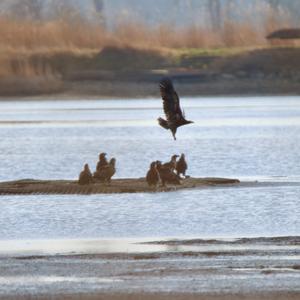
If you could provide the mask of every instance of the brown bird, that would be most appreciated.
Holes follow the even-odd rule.
[[[160,91],[163,102],[163,108],[166,118],[166,120],[160,117],[158,120],[160,126],[168,130],[171,130],[174,140],[176,140],[176,136],[177,128],[181,126],[193,123],[193,121],[186,120],[184,114],[181,109],[180,104],[180,100],[173,86],[171,79],[165,78],[160,81],[159,87],[160,85]]]
[[[97,164],[96,171],[98,171],[103,167],[109,164],[108,163],[108,162],[106,158],[106,153],[100,153],[99,156],[99,160]]]
[[[99,172],[97,172],[97,179],[99,179],[101,181],[110,183],[112,178],[116,171],[115,165],[116,163],[116,159],[114,158],[112,158],[107,165],[101,168]]]
[[[98,177],[102,175],[99,174],[101,174],[101,170],[107,166],[109,164],[106,158],[106,153],[100,153],[99,156],[99,160],[96,167],[96,171],[94,172],[93,177],[96,179],[101,179]]]
[[[89,165],[87,164],[84,165],[84,170],[80,173],[78,183],[81,185],[85,185],[89,184],[93,182],[93,179],[92,174],[89,168]]]
[[[156,163],[157,169],[159,173],[163,187],[166,186],[166,183],[177,185],[179,185],[181,184],[179,176],[177,175],[167,167],[164,167],[159,160]]]
[[[188,168],[185,158],[185,154],[181,154],[180,158],[179,159],[176,164],[176,171],[178,176],[182,175],[181,174],[185,177],[186,177],[186,171]]]
[[[150,168],[148,172],[147,171],[146,180],[147,182],[150,187],[153,186],[155,186],[155,188],[160,181],[160,177],[159,173],[157,169],[156,162],[152,162],[150,165]]]
[[[168,162],[163,164],[163,167],[169,168],[172,171],[174,171],[176,168],[177,163],[176,159],[177,161],[177,157],[179,157],[178,155],[174,155],[170,158],[172,159]]]

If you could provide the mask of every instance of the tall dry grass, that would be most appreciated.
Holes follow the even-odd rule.
[[[208,26],[191,26],[183,28],[177,28],[173,26],[162,24],[156,27],[149,27],[144,24],[136,22],[123,22],[117,25],[112,31],[86,22],[81,19],[72,19],[36,22],[25,20],[18,20],[6,17],[0,15],[0,78],[12,76],[31,77],[38,77],[43,76],[50,77],[56,75],[51,65],[32,63],[31,59],[33,55],[48,57],[61,53],[77,56],[92,57],[102,48],[107,46],[128,47],[147,49],[160,49],[197,48],[266,46],[265,36],[270,31],[289,24],[288,18],[279,18],[268,8],[265,13],[265,23],[258,27],[251,15],[243,17],[241,21],[233,21],[225,18],[223,25],[218,31],[212,29]]]

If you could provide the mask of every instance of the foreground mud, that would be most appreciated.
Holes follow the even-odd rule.
[[[182,184],[177,186],[169,185],[165,187],[151,188],[148,186],[144,178],[138,179],[118,179],[112,180],[111,184],[101,183],[95,183],[88,185],[79,185],[77,181],[57,180],[33,180],[29,179],[7,182],[0,183],[0,195],[40,194],[101,194],[124,193],[155,192],[175,191],[175,190],[196,188],[200,187],[237,185],[241,182],[237,179],[215,178],[189,178],[182,181]]]
[[[157,240],[142,241],[110,240],[78,240],[80,247],[74,248],[72,252],[67,252],[63,250],[64,243],[71,243],[73,247],[76,241],[46,240],[6,242],[0,243],[0,267],[1,271],[0,282],[0,299],[141,299],[252,299],[299,299],[300,291],[299,285],[300,275],[299,255],[300,251],[300,236],[286,236],[284,237],[266,237],[231,239]],[[56,243],[58,248],[49,253],[49,245]],[[18,247],[16,252],[11,252],[14,242]],[[28,245],[32,245],[34,251],[28,251]]]

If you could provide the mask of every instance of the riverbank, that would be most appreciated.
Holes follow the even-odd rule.
[[[103,99],[107,100],[114,99],[147,99],[160,98],[158,83],[160,78],[153,82],[138,82],[138,80],[134,82],[102,81],[96,81],[90,80],[74,82],[73,81],[61,83],[61,89],[57,91],[48,93],[40,92],[32,92],[9,93],[6,95],[0,95],[0,101],[29,101],[33,100],[38,101],[49,100],[49,101],[72,100],[94,100]],[[233,79],[235,80],[223,80],[207,83],[185,83],[174,80],[175,87],[181,98],[188,97],[249,97],[272,96],[296,96],[300,95],[300,84],[297,82],[292,82],[279,80],[253,80],[249,81],[245,80]],[[28,88],[32,84],[28,83]]]
[[[71,52],[56,52],[51,55],[40,53],[31,53],[26,59],[33,70],[30,75],[18,74],[7,75],[0,78],[0,98],[5,99],[20,97],[45,97],[49,99],[106,98],[124,98],[159,97],[158,81],[166,75],[172,78],[180,96],[231,95],[300,95],[299,47],[232,48],[210,49],[149,50],[132,48],[105,47],[100,51],[75,53]],[[35,68],[48,71],[46,73],[40,72],[34,72]]]
[[[181,97],[218,96],[264,96],[262,95],[271,96],[300,95],[300,85],[298,81],[292,81],[280,79],[259,79],[255,78],[251,79],[231,78],[221,78],[217,80],[189,82],[189,76],[186,76],[186,79],[176,79],[176,77],[171,75],[170,78],[175,78],[174,83],[176,90]],[[165,75],[157,76],[151,81],[145,81],[138,79],[130,81],[98,81],[94,80],[74,81],[68,81],[63,83],[62,92],[42,95],[35,95],[38,99],[45,98],[52,100],[59,99],[108,99],[112,98],[116,99],[129,98],[159,98],[160,96],[158,85],[159,80]],[[7,100],[4,96],[0,98]],[[30,100],[33,96],[27,97]]]

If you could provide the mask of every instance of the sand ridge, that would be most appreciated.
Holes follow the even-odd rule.
[[[73,180],[39,180],[27,179],[0,183],[0,195],[20,195],[43,194],[103,194],[126,193],[155,192],[161,192],[174,191],[184,189],[189,189],[203,187],[228,186],[237,185],[241,182],[237,179],[217,178],[190,178],[184,179],[180,185],[168,185],[165,187],[160,187],[154,188],[147,185],[145,178],[129,178],[125,179],[115,179],[109,184],[98,182],[87,185],[79,185],[77,181]]]

